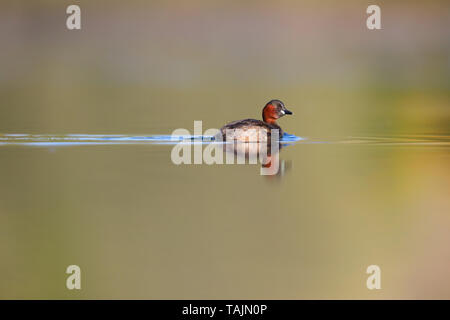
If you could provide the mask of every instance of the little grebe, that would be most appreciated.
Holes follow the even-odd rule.
[[[257,142],[270,141],[271,137],[271,129],[278,129],[278,133],[279,135],[277,140],[281,140],[284,134],[282,129],[276,122],[276,120],[285,115],[293,115],[291,111],[287,110],[283,102],[279,100],[272,100],[267,103],[263,109],[262,114],[263,121],[254,119],[247,119],[230,122],[220,129],[224,141],[227,140],[236,140],[250,142]]]

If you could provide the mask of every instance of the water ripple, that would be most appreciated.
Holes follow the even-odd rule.
[[[47,134],[0,134],[0,145],[29,145],[42,146],[85,145],[116,144],[176,144],[181,142],[198,143],[209,143],[214,142],[214,137],[208,136],[182,136],[160,135],[133,135],[77,134],[53,135]],[[325,144],[380,145],[397,145],[450,146],[450,136],[444,135],[425,135],[385,136],[352,136],[341,138],[327,138],[323,139],[319,138],[300,137],[290,134],[285,133],[281,142],[288,144]]]

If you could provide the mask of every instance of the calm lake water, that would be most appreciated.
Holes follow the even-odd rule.
[[[3,278],[0,285],[2,297],[13,298],[226,298],[413,298],[448,297],[450,261],[448,245],[450,221],[449,182],[450,136],[384,137],[357,137],[331,140],[305,139],[282,149],[280,155],[282,166],[278,175],[260,176],[259,165],[174,165],[169,157],[174,144],[161,144],[153,137],[71,135],[67,136],[35,135],[2,135],[0,139],[1,215],[0,229]],[[84,289],[77,294],[65,289],[65,267],[77,263],[82,269]],[[372,264],[380,265],[382,272],[382,290],[375,293],[367,290],[365,269]]]
[[[450,1],[383,1],[381,30],[366,29],[367,3],[359,1],[239,1],[141,1],[79,0],[82,30],[66,30],[67,2],[42,0],[28,1],[6,0],[0,6],[0,298],[101,299],[117,298],[174,299],[450,298],[450,46]],[[261,175],[261,164],[209,165],[175,165],[170,158],[175,143],[168,138],[175,129],[184,128],[194,135],[194,120],[203,121],[202,135],[208,128],[218,128],[230,121],[247,118],[261,119],[261,108],[271,99],[281,99],[294,114],[278,120],[282,128],[290,134],[279,153],[280,169],[277,175]],[[79,265],[82,273],[82,290],[66,289],[67,266]],[[372,264],[381,267],[381,290],[368,290],[366,268]]]

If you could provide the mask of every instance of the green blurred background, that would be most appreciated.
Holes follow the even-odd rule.
[[[150,145],[51,147],[0,146],[0,298],[249,298],[450,298],[450,225],[448,192],[450,178],[448,145],[345,145],[300,143],[282,150],[281,156],[290,165],[284,177],[260,177],[258,166],[174,166],[170,160],[171,147]],[[295,114],[279,122],[290,134],[322,140],[351,136],[426,137],[448,140],[450,113],[450,3],[446,1],[376,1],[381,8],[382,30],[371,31],[366,28],[366,7],[374,1],[188,1],[81,1],[2,1],[0,7],[0,133],[63,134],[169,134],[178,127],[193,130],[193,120],[203,120],[203,128],[218,128],[228,121],[250,117],[259,118],[263,104],[274,97],[283,100]],[[75,292],[65,289],[65,267],[76,263],[82,268],[82,291]],[[372,263],[382,268],[382,291],[367,291],[365,269]],[[66,30],[66,7],[72,3],[81,6],[82,30]]]

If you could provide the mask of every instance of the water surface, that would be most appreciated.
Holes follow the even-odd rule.
[[[448,136],[353,137],[325,139],[303,138],[280,150],[281,170],[276,176],[260,176],[259,165],[174,165],[169,158],[175,142],[168,140],[168,136],[90,135],[46,135],[2,134],[0,138],[0,209],[1,271],[8,276],[1,281],[0,290],[4,297],[67,298],[75,296],[64,287],[66,265],[77,264],[82,268],[86,285],[75,297],[94,298],[271,298],[421,298],[446,295],[448,288],[445,280],[450,269],[448,251],[450,221],[448,196],[450,148]],[[365,268],[371,264],[378,264],[383,270],[383,290],[375,294],[365,288]]]
[[[450,298],[450,125],[450,18],[450,1],[383,1],[381,30],[366,29],[367,1],[192,1],[188,2],[77,0],[82,12],[82,30],[66,30],[65,1],[1,1],[0,11],[0,298],[103,299],[207,299]],[[197,135],[173,141],[169,135],[179,127],[194,133],[194,121],[202,120],[203,128],[219,128],[230,121],[248,118],[260,119],[263,106],[271,99],[280,99],[295,115],[279,119],[279,125],[293,136],[285,136],[279,156],[280,170],[275,175],[261,175],[261,164],[208,165],[204,164],[174,165],[170,154],[176,144],[206,148],[211,144]],[[82,269],[82,290],[67,291],[65,269],[74,263]],[[374,263],[382,269],[381,291],[366,289],[366,268]]]

